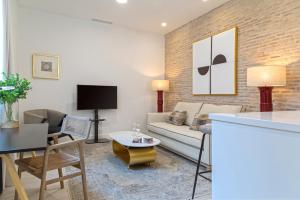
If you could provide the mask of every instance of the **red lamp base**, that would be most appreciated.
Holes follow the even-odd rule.
[[[157,91],[157,112],[163,112],[163,91]]]
[[[260,111],[263,112],[268,112],[273,111],[272,94],[273,87],[259,87],[260,93]]]

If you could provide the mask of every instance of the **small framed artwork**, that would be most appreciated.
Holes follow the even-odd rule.
[[[32,70],[33,78],[50,79],[59,79],[59,73],[60,69],[59,57],[58,55],[40,54],[33,54],[32,61]]]

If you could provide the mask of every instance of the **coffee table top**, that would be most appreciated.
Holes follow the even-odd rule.
[[[122,145],[129,147],[150,147],[155,146],[160,144],[160,140],[157,139],[149,136],[145,134],[139,133],[138,134],[139,137],[146,138],[153,138],[153,143],[133,143],[133,139],[137,137],[137,133],[132,131],[118,131],[120,132],[115,132],[110,134],[110,137],[117,142]]]

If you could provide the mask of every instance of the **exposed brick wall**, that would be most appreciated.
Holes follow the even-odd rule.
[[[166,42],[166,79],[170,79],[170,90],[166,95],[166,110],[172,110],[177,101],[185,101],[194,102],[201,101],[219,104],[240,104],[247,105],[250,110],[255,111],[259,109],[259,97],[258,88],[246,87],[246,69],[251,66],[258,65],[287,65],[287,86],[283,88],[275,88],[273,96],[274,100],[274,110],[281,110],[300,109],[300,0],[232,0],[225,4],[177,29],[165,36]],[[237,26],[238,28],[238,96],[192,96],[192,43],[231,28]]]

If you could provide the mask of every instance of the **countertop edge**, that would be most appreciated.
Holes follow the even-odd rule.
[[[300,122],[299,124],[286,122],[282,121],[283,122],[259,119],[247,117],[231,115],[229,114],[216,113],[214,114],[210,114],[209,117],[212,121],[219,121],[245,125],[250,126],[254,126],[258,127],[265,128],[280,130],[298,133],[300,133]]]

